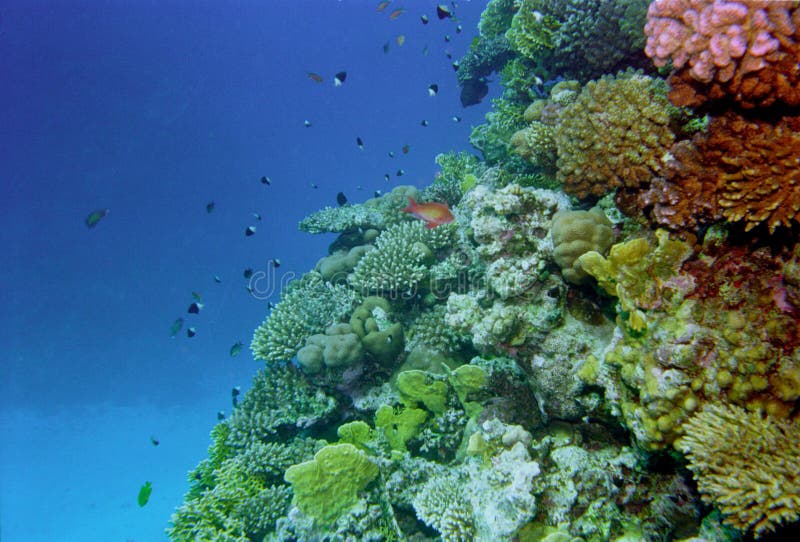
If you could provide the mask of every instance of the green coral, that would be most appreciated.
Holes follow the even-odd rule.
[[[449,246],[453,239],[454,229],[445,226],[429,229],[419,220],[390,226],[377,238],[374,249],[366,253],[360,260],[350,277],[350,284],[359,291],[374,293],[385,293],[391,295],[413,292],[416,288],[428,275],[428,270],[433,261],[435,251]]]
[[[326,207],[309,215],[299,223],[299,230],[310,233],[334,233],[354,231],[360,228],[367,229],[372,228],[381,229],[386,226],[386,213],[377,207],[371,207],[361,204],[352,204],[338,207]]]
[[[250,347],[255,358],[267,361],[279,361],[290,360],[298,351],[309,336],[321,332],[330,325],[338,322],[349,313],[359,298],[357,294],[343,285],[332,285],[324,281],[319,273],[312,271],[304,275],[301,279],[290,283],[281,294],[281,299],[264,322],[255,331]]]
[[[326,329],[324,334],[313,335],[307,339],[305,346],[298,351],[297,356],[298,364],[309,373],[319,372],[324,367],[347,367],[361,360],[363,356],[363,350],[360,338],[349,324],[334,324]]]
[[[470,136],[470,144],[482,153],[485,162],[489,167],[502,162],[505,167],[516,172],[526,171],[527,165],[523,160],[514,154],[509,153],[508,143],[512,135],[526,125],[523,116],[526,104],[513,101],[509,98],[501,97],[492,100],[492,110],[486,114],[486,123],[474,127]]]
[[[418,370],[410,370],[399,373],[397,380],[397,388],[402,402],[411,408],[422,404],[433,413],[439,414],[445,411],[448,394],[448,385],[442,378],[427,372]]]
[[[314,459],[289,467],[284,476],[286,481],[292,484],[294,495],[293,503],[306,515],[325,525],[333,524],[339,516],[357,503],[359,499],[358,495],[378,474],[378,468],[366,455],[351,444],[343,443],[324,447],[314,455]]]
[[[398,322],[394,322],[391,308],[387,300],[378,296],[371,296],[364,299],[364,301],[351,315],[350,324],[355,334],[360,337],[362,346],[373,358],[382,363],[390,363],[403,351],[404,339],[404,333],[402,325]]]
[[[522,0],[517,5],[517,11],[512,20],[511,27],[506,33],[506,37],[513,48],[522,55],[531,60],[535,60],[542,51],[554,48],[556,43],[556,35],[561,25],[559,21],[551,15],[542,13],[539,8],[540,1],[532,0]]]
[[[480,35],[488,37],[504,34],[510,28],[514,12],[514,8],[515,0],[490,0],[480,17],[478,27]]]
[[[397,410],[388,405],[383,405],[375,412],[375,427],[382,431],[392,450],[403,452],[407,450],[406,443],[418,434],[421,426],[427,418],[426,412],[421,409],[408,407]]]
[[[273,439],[283,427],[309,427],[332,412],[336,406],[336,401],[308,383],[299,370],[290,365],[271,365],[257,373],[253,380],[253,385],[229,419],[230,431],[227,440],[227,445],[236,450],[244,449],[256,442],[264,442]]]

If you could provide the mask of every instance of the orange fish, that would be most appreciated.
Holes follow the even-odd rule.
[[[307,75],[311,80],[317,83],[319,83],[323,82],[323,78],[319,75],[313,72],[308,72]]]
[[[395,20],[396,19],[405,12],[405,10],[401,8],[394,11],[389,15],[389,19],[391,20]]]
[[[377,6],[376,11],[378,12],[382,12],[390,3],[390,1],[381,1]]]
[[[398,35],[396,41],[398,46],[402,46],[405,42],[405,35]]]
[[[426,222],[426,227],[430,229],[441,225],[450,223],[454,221],[454,217],[446,203],[431,202],[418,204],[413,197],[409,196],[409,205],[401,211],[410,213],[413,216]]]

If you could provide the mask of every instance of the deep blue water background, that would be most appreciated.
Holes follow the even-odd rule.
[[[340,189],[354,202],[398,184],[428,185],[438,170],[433,157],[449,150],[468,150],[469,125],[481,123],[490,103],[462,110],[448,49],[458,60],[475,34],[483,2],[460,0],[455,21],[435,19],[436,1],[395,1],[382,13],[375,13],[376,1],[60,1],[6,0],[0,7],[0,339],[0,533],[2,541],[158,541],[187,487],[185,473],[204,457],[218,409],[229,411],[231,386],[247,387],[258,366],[246,348],[234,359],[227,353],[236,340],[248,344],[253,330],[266,316],[266,302],[248,296],[243,268],[265,269],[267,258],[281,258],[281,272],[302,274],[323,255],[334,236],[312,236],[296,230],[299,219],[334,200]],[[169,337],[169,327],[178,316],[197,328],[197,337]],[[83,218],[99,207],[112,210],[94,230],[87,229]],[[143,481],[152,480],[153,496],[143,509],[135,501]],[[198,316],[186,314],[193,290],[202,294],[205,307]],[[344,86],[334,89],[333,75],[343,69],[349,74]],[[394,22],[387,16],[398,6],[408,10]],[[308,70],[326,77],[321,85],[308,79]],[[428,97],[427,86],[439,84],[439,96]],[[244,237],[248,225],[257,225],[256,236]],[[269,188],[258,182],[263,174],[273,179]],[[400,33],[408,38],[402,48],[394,41]],[[206,214],[205,203],[214,200],[215,211]],[[425,12],[431,20],[425,27],[418,17]],[[357,149],[355,137],[364,139],[365,150]]]

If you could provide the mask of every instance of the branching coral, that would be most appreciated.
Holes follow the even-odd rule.
[[[790,227],[800,221],[800,165],[797,160],[800,149],[800,116],[785,116],[776,120],[754,120],[729,112],[723,116],[712,119],[706,132],[695,135],[692,147],[683,142],[674,148],[674,157],[666,169],[666,180],[655,183],[651,190],[650,201],[654,202],[654,218],[673,229],[690,229],[696,225],[707,224],[724,217],[733,222],[743,222],[747,231],[763,223],[774,233],[779,227]]]
[[[743,530],[753,530],[757,538],[784,522],[790,522],[800,518],[800,423],[766,418],[758,412],[748,412],[738,406],[710,404],[684,424],[686,434],[677,442],[677,448],[687,454],[690,468],[694,473],[704,500],[713,503],[726,515],[725,522]]]
[[[635,188],[661,174],[663,156],[668,152],[674,138],[669,126],[670,120],[667,108],[666,89],[663,82],[631,71],[614,76],[605,76],[586,85],[575,103],[566,107],[555,130],[555,137],[558,154],[558,177],[567,192],[582,198],[592,195],[599,197],[618,187]]]
[[[800,105],[800,3],[795,1],[769,2],[758,0],[655,0],[649,7],[645,29],[647,40],[645,51],[658,67],[665,66],[670,59],[675,69],[670,78],[671,85],[670,100],[677,105],[697,106],[708,100],[730,97],[745,107],[767,106],[777,102],[792,105]]]
[[[318,272],[313,271],[304,275],[300,280],[290,283],[281,294],[281,299],[264,322],[255,330],[251,345],[251,349],[255,358],[270,361],[290,360],[298,351],[309,336],[322,331],[328,326],[339,321],[351,311],[358,298],[356,294],[344,285],[332,285],[324,281]]]

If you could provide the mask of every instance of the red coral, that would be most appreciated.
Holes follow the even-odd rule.
[[[681,106],[695,106],[729,96],[746,108],[767,106],[777,102],[800,106],[800,1],[771,2],[764,0],[655,0],[649,7],[645,33],[648,39],[645,51],[659,68],[671,59],[675,69],[669,79],[672,88],[669,97],[673,104]]]
[[[767,225],[772,234],[779,227],[790,227],[793,223],[800,221],[800,117],[785,116],[776,121],[750,120],[729,111],[725,116],[712,119],[706,133],[697,134],[691,143],[681,142],[672,147],[674,159],[669,161],[666,168],[666,179],[656,180],[641,199],[653,206],[653,217],[656,222],[673,230],[695,229],[699,225],[714,223],[723,217],[733,222],[744,222],[747,231],[763,223]]]

